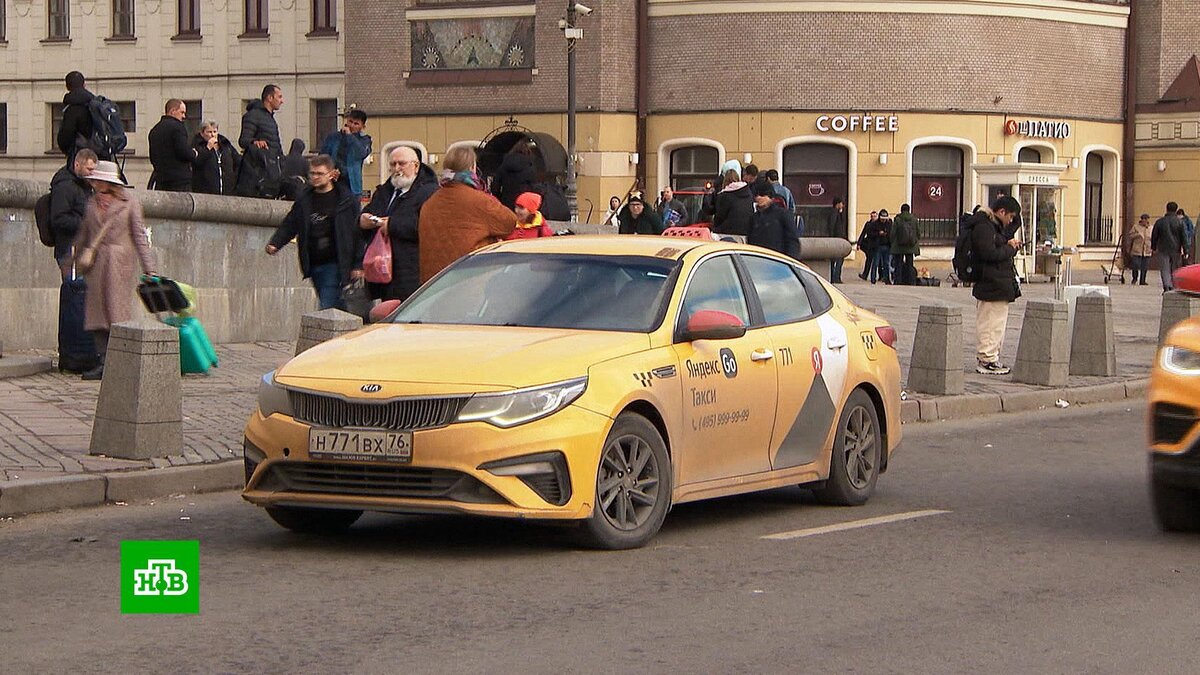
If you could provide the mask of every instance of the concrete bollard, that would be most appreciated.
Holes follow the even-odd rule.
[[[301,317],[301,324],[295,352],[298,355],[316,345],[328,340],[359,329],[363,326],[362,318],[337,309],[328,309],[305,314]]]
[[[1176,291],[1168,291],[1162,295],[1162,303],[1159,332],[1159,345],[1163,342],[1167,333],[1174,325],[1191,317],[1200,316],[1200,298]]]
[[[963,393],[964,387],[962,313],[961,308],[938,305],[920,305],[907,383],[910,390],[937,395],[950,395]]]
[[[1068,316],[1067,302],[1031,300],[1027,304],[1023,320],[1016,360],[1012,371],[1013,381],[1046,386],[1065,386],[1068,382],[1070,357],[1069,353],[1070,339],[1067,332]]]
[[[148,319],[115,324],[111,330],[105,365],[90,442],[90,453],[129,459],[143,459],[182,454],[182,413],[179,332],[176,328]]]
[[[1111,299],[1107,296],[1098,296],[1088,295],[1077,298],[1071,346],[1069,374],[1074,375],[1111,377],[1117,375],[1114,332]]]

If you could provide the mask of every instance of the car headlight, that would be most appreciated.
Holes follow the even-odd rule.
[[[277,413],[289,416],[294,416],[287,390],[274,381],[275,370],[262,376],[258,391],[258,406],[263,418]]]
[[[1180,375],[1195,376],[1200,375],[1200,352],[1177,346],[1167,346],[1162,349],[1161,356],[1161,365],[1166,371]]]
[[[459,422],[484,421],[501,428],[508,428],[548,416],[573,402],[586,390],[587,378],[583,377],[558,383],[526,389],[495,394],[479,394],[472,397],[464,406],[457,418]]]

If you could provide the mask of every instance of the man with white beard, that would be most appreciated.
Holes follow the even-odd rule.
[[[373,296],[382,300],[405,299],[420,286],[419,269],[418,222],[421,207],[438,188],[438,178],[431,168],[421,162],[415,150],[407,146],[397,146],[389,155],[390,179],[377,187],[359,219],[360,228],[370,231],[368,237],[375,237],[375,230],[385,227],[392,251],[392,280],[386,284],[368,284]]]

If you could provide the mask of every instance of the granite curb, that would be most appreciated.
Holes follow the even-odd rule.
[[[0,516],[6,517],[116,502],[142,500],[172,495],[236,489],[244,485],[244,468],[239,458],[224,461],[188,466],[89,474],[0,482]],[[1148,379],[1068,388],[1031,390],[1001,394],[973,394],[906,400],[901,403],[902,423],[945,421],[983,415],[1040,410],[1054,407],[1060,399],[1072,405],[1117,401],[1143,396],[1147,391]]]
[[[216,462],[187,466],[89,474],[74,474],[44,478],[0,482],[0,517],[5,517],[60,510],[68,508],[95,506],[121,501],[133,501],[164,497],[174,494],[189,494],[241,488],[244,484],[243,462],[239,458]]]

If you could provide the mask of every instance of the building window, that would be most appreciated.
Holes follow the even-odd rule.
[[[268,35],[268,0],[245,0],[245,11],[244,34],[249,35]]]
[[[47,6],[48,26],[47,39],[54,40],[64,40],[69,39],[70,35],[69,16],[69,4],[68,0],[48,0]]]
[[[8,141],[7,130],[8,123],[7,114],[7,103],[0,103],[0,154],[7,153],[7,139]]]
[[[804,143],[784,148],[782,182],[792,192],[796,205],[797,216],[803,219],[803,235],[808,236],[830,236],[848,238],[848,223],[843,223],[838,232],[832,232],[833,200],[837,198],[848,199],[849,183],[849,149],[842,145],[823,143]]]
[[[912,161],[912,212],[917,221],[920,240],[924,242],[951,242],[956,238],[958,218],[963,209],[964,152],[960,147],[944,145],[924,145],[914,149]]]
[[[194,136],[199,133],[203,118],[203,104],[201,100],[185,100],[184,102],[186,109],[185,117],[183,121],[190,137]]]
[[[113,0],[112,5],[112,38],[135,38],[135,25],[134,4],[133,0]]]
[[[313,141],[310,147],[314,152],[319,152],[322,141],[328,134],[338,130],[338,103],[336,99],[312,99],[313,123]]]
[[[114,101],[115,104],[118,108],[123,129],[126,134],[136,132],[136,103],[132,101]]]
[[[1025,163],[1042,163],[1042,154],[1036,147],[1023,147],[1018,154],[1018,162]]]
[[[681,201],[687,210],[682,222],[694,222],[700,217],[707,188],[711,186],[719,171],[719,154],[718,149],[710,146],[685,146],[670,151],[668,183],[675,192],[675,198]]]
[[[0,0],[0,42],[6,41],[6,3]]]
[[[337,29],[336,24],[336,0],[313,0],[312,5],[312,30],[310,34],[318,35],[325,34],[335,34]]]
[[[1114,240],[1113,219],[1111,215],[1106,215],[1104,207],[1105,200],[1104,187],[1105,172],[1104,159],[1099,153],[1088,154],[1085,164],[1085,191],[1084,216],[1085,244],[1112,244]]]
[[[199,0],[179,0],[177,4],[177,36],[199,36],[201,32],[200,25],[200,4]]]

